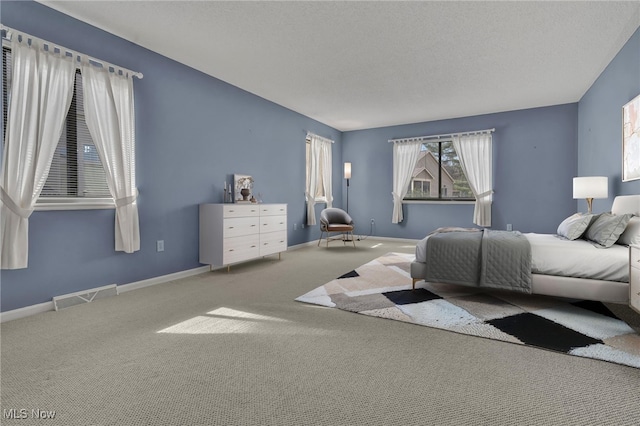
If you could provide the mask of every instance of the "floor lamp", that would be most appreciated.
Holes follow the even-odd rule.
[[[347,192],[346,203],[346,211],[348,214],[348,210],[349,190],[349,184],[351,176],[351,162],[345,162],[344,165],[344,179],[346,179]]]

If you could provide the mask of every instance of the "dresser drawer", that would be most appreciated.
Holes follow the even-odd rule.
[[[640,248],[639,248],[635,246],[631,246],[630,251],[630,267],[640,269]]]
[[[268,205],[260,205],[260,216],[267,216],[282,215],[286,216],[287,212],[287,204],[272,204]]]
[[[248,235],[250,236],[245,236],[229,238],[225,238],[224,241],[223,264],[228,264],[242,261],[255,258],[260,255],[259,239],[259,235]]]
[[[287,247],[287,235],[286,231],[279,231],[275,232],[271,232],[260,236],[260,256],[263,256],[284,251],[286,251]]]
[[[223,226],[223,238],[242,236],[253,234],[258,235],[260,223],[259,217],[255,216],[256,217],[237,217],[225,219]]]
[[[286,231],[287,227],[287,220],[286,216],[264,216],[260,218],[260,234],[271,232],[280,231]]]
[[[257,205],[230,204],[226,204],[222,206],[224,210],[223,214],[224,218],[242,217],[251,216],[259,216],[259,209]]]

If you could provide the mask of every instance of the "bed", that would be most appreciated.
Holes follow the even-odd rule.
[[[611,212],[598,215],[574,214],[559,225],[557,234],[544,234],[452,228],[440,229],[428,235],[416,244],[416,259],[412,262],[410,271],[414,288],[418,281],[437,282],[503,289],[533,294],[625,304],[629,302],[629,244],[640,245],[640,194],[615,197]],[[604,241],[598,231],[606,232],[608,240]],[[606,230],[602,226],[607,220],[610,224]],[[617,221],[616,228],[611,225],[611,221]],[[498,250],[493,247],[506,246]]]

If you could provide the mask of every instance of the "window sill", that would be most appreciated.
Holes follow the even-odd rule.
[[[454,205],[475,205],[475,200],[463,200],[459,201],[441,200],[403,200],[403,204],[419,204]]]
[[[83,210],[106,209],[115,209],[115,204],[112,198],[79,199],[75,198],[40,198],[37,202],[34,208],[35,211],[73,210]]]

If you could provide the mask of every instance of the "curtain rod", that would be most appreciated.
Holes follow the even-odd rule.
[[[67,48],[65,48],[48,41],[14,29],[6,26],[4,24],[0,24],[0,31],[4,31],[7,33],[2,38],[5,40],[11,40],[11,34],[20,35],[27,39],[45,44],[54,49],[57,49],[61,52],[70,53],[73,57],[88,60],[101,65],[106,69],[113,68],[114,71],[120,70],[124,73],[130,73],[131,75],[141,79],[143,78],[143,74],[139,72],[133,71],[125,68],[90,56]]]
[[[323,140],[331,143],[335,143],[335,141],[321,136],[308,131],[307,130],[306,140],[309,141],[310,141],[311,136],[314,136]]]
[[[413,137],[409,138],[393,139],[388,140],[389,143],[405,142],[414,141],[420,141],[430,139],[438,139],[446,137],[449,138],[449,137],[474,134],[491,133],[495,131],[495,127],[491,129],[465,132],[446,134]]]

